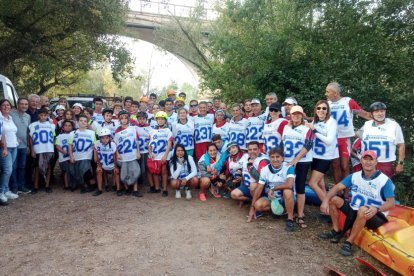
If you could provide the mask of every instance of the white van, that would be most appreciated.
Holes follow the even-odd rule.
[[[11,102],[13,107],[17,107],[18,96],[14,87],[12,83],[8,78],[3,75],[0,74],[0,100],[3,99],[7,99]]]

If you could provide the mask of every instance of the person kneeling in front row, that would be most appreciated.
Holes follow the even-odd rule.
[[[351,233],[341,248],[340,253],[344,256],[352,256],[352,245],[359,233],[363,230],[364,226],[373,230],[388,222],[386,216],[389,210],[393,208],[395,204],[394,185],[390,179],[376,168],[377,162],[377,156],[375,152],[369,150],[362,153],[361,162],[363,170],[349,175],[343,180],[332,188],[325,197],[320,207],[321,211],[331,216],[333,224],[333,229],[331,232],[319,234],[321,239],[330,239],[331,242],[338,243],[345,232],[351,228]],[[350,203],[335,195],[343,189],[347,188],[352,191],[352,198]],[[343,212],[346,216],[344,228],[341,233],[339,226],[339,210]]]

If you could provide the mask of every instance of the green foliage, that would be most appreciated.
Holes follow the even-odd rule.
[[[67,87],[77,82],[82,74],[104,61],[110,61],[114,79],[119,81],[123,75],[131,72],[131,58],[128,51],[122,45],[117,38],[111,35],[119,32],[123,25],[128,6],[126,0],[99,0],[69,1],[51,0],[47,1],[33,0],[22,0],[18,1],[0,1],[0,71],[14,81],[23,93],[37,93],[42,94],[55,86]]]
[[[326,84],[331,81],[337,81],[344,86],[343,95],[355,98],[366,110],[373,101],[382,100],[389,106],[388,114],[402,125],[406,139],[411,141],[414,131],[413,119],[414,79],[411,75],[414,70],[414,6],[411,1],[352,1],[344,0],[326,1],[280,0],[262,1],[248,0],[244,1],[228,0],[220,10],[221,14],[209,36],[208,52],[209,56],[208,65],[204,65],[201,71],[204,87],[212,90],[219,89],[222,97],[228,102],[234,102],[244,98],[258,97],[264,98],[265,94],[272,91],[277,93],[280,99],[294,95],[309,113],[316,101],[323,98]]]
[[[396,175],[394,178],[394,183],[396,187],[396,197],[402,204],[410,206],[414,206],[414,191],[413,187],[414,179],[414,164],[411,162],[406,162],[404,166],[404,172],[400,175]]]

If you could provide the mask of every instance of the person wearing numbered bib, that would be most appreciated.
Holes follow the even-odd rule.
[[[71,185],[71,190],[74,191],[79,185],[81,188],[80,193],[92,192],[94,190],[87,184],[91,184],[94,180],[93,181],[92,163],[93,151],[93,147],[96,141],[96,135],[94,131],[87,128],[88,126],[88,117],[82,114],[79,117],[79,128],[74,132],[73,139],[69,141],[69,147],[70,163],[74,165],[73,171],[71,171],[72,174],[70,178]]]
[[[405,156],[405,146],[403,134],[400,125],[392,119],[386,118],[386,105],[381,102],[374,102],[370,107],[370,111],[374,120],[367,121],[363,127],[361,151],[372,150],[376,152],[378,159],[377,169],[382,172],[390,178],[394,177],[394,173],[402,173],[404,169],[403,167]],[[397,159],[396,153],[398,150],[398,160],[394,171],[394,163]]]
[[[92,116],[92,120],[98,124],[96,125],[100,125],[102,124],[104,120],[103,113],[103,99],[100,97],[96,97],[93,99],[94,107],[94,108]]]
[[[141,156],[139,160],[140,167],[141,171],[141,175],[138,181],[144,184],[147,183],[150,187],[154,185],[149,182],[153,180],[150,177],[147,169],[148,153],[149,142],[150,138],[150,134],[153,129],[148,123],[147,119],[149,113],[141,111],[137,113],[137,121],[138,123],[136,127],[138,134],[138,144]]]
[[[218,189],[223,185],[222,181],[219,177],[220,171],[217,171],[216,166],[217,161],[220,159],[220,154],[217,147],[214,143],[210,143],[207,147],[207,152],[202,156],[198,162],[198,166],[200,171],[200,188],[199,197],[200,201],[206,201],[206,196],[205,194],[206,190],[210,188],[210,191],[214,197],[219,198],[221,197],[218,192]],[[207,165],[204,160],[207,158],[209,159],[209,165]]]
[[[56,137],[55,146],[58,152],[58,159],[60,168],[62,173],[63,173],[64,187],[65,190],[69,189],[69,181],[68,177],[69,177],[70,166],[69,145],[69,141],[73,139],[74,131],[73,133],[74,127],[74,123],[69,120],[64,120],[62,124],[63,128],[63,132]]]
[[[233,118],[230,120],[229,125],[229,132],[228,134],[229,138],[229,142],[236,142],[242,150],[246,151],[247,150],[246,145],[246,139],[247,119],[243,118],[243,114],[241,108],[238,104],[234,104],[232,108],[232,112]]]
[[[197,177],[197,167],[192,156],[188,156],[184,146],[180,144],[176,144],[174,148],[174,152],[172,157],[169,163],[171,176],[171,180],[170,185],[176,192],[175,198],[181,198],[181,189],[185,190],[186,195],[186,199],[189,200],[192,198],[191,192],[191,188],[194,187],[194,188],[198,186],[199,181]]]
[[[324,181],[324,176],[328,171],[332,160],[336,158],[337,144],[337,124],[335,119],[330,116],[330,110],[328,102],[325,100],[319,100],[315,106],[314,112],[315,116],[313,122],[305,124],[311,129],[315,136],[313,147],[313,157],[311,167],[311,176],[309,180],[309,185],[316,194],[321,201],[326,194],[325,182]]]
[[[368,150],[362,153],[361,162],[363,170],[349,175],[339,183],[332,187],[325,197],[319,209],[326,214],[331,216],[333,227],[332,232],[322,233],[318,236],[322,239],[328,239],[332,242],[339,243],[343,235],[347,230],[351,229],[350,234],[340,249],[340,254],[344,256],[352,256],[352,245],[364,227],[374,230],[387,222],[387,212],[395,206],[395,196],[394,191],[395,187],[391,180],[384,174],[376,168],[377,162],[377,156],[375,151]],[[346,201],[338,196],[337,193],[347,188],[352,191],[352,198],[350,202]],[[346,218],[343,230],[340,232],[339,223],[339,211],[345,214]]]
[[[92,196],[98,196],[102,194],[103,179],[107,180],[105,186],[107,193],[110,189],[108,183],[108,175],[113,175],[113,182],[116,188],[120,186],[119,181],[119,169],[114,165],[118,162],[116,161],[117,155],[116,145],[112,140],[111,132],[108,128],[104,128],[100,130],[99,135],[99,141],[97,141],[94,147],[94,158],[97,165],[96,173],[98,190]]]
[[[110,130],[112,139],[114,138],[116,129],[119,127],[119,121],[117,122],[113,121],[113,110],[111,109],[104,109],[102,112],[102,113],[104,120],[100,125],[98,130],[103,130],[101,129],[106,128]]]
[[[194,123],[192,119],[189,119],[187,109],[181,108],[177,110],[178,115],[178,119],[177,123],[172,125],[172,132],[174,139],[174,144],[181,144],[185,148],[187,155],[192,156],[194,155]]]
[[[45,179],[45,189],[48,194],[52,192],[51,186],[50,188],[51,167],[52,158],[54,157],[54,145],[55,129],[55,125],[48,120],[49,112],[47,109],[39,109],[39,120],[29,125],[29,131],[31,148],[31,152],[32,158],[35,158],[35,177],[34,188],[31,193],[36,194],[39,188],[39,179],[40,173]]]
[[[120,127],[117,128],[114,140],[117,146],[117,164],[120,169],[120,181],[124,186],[122,190],[120,183],[117,187],[117,195],[122,196],[126,192],[128,195],[131,191],[131,186],[133,190],[132,195],[136,197],[142,197],[142,194],[138,190],[138,179],[141,173],[138,161],[141,157],[138,142],[139,136],[135,125],[130,125],[130,113],[126,110],[122,110],[119,114]]]
[[[196,100],[191,100],[190,102],[189,109],[189,113],[190,117],[194,117],[198,116],[198,101]]]
[[[264,124],[266,120],[266,116],[262,113],[262,107],[259,99],[252,99],[251,103],[252,111],[252,116],[251,116],[247,119],[246,138],[246,143],[248,143],[252,141],[257,141],[260,145],[260,149],[263,154],[264,152],[264,143],[263,134]]]
[[[242,169],[243,179],[242,184],[231,192],[231,197],[232,199],[240,201],[240,207],[242,206],[243,202],[250,201],[258,183],[261,170],[269,164],[268,157],[260,152],[259,143],[254,140],[247,145],[248,149],[248,153],[244,154],[240,160],[242,164]],[[253,206],[250,207],[253,209],[252,218],[255,215]]]
[[[254,192],[252,202],[256,211],[263,212],[267,212],[271,210],[271,206],[272,200],[277,200],[279,204],[284,205],[286,209],[288,216],[286,224],[286,231],[290,232],[294,230],[293,216],[294,208],[294,184],[295,174],[293,166],[289,166],[284,162],[283,149],[276,147],[269,150],[270,164],[263,168],[260,174],[259,184]]]
[[[168,177],[167,162],[169,159],[169,154],[172,146],[173,140],[172,133],[168,127],[168,122],[167,124],[168,117],[167,113],[163,111],[159,111],[155,116],[155,120],[157,121],[158,127],[151,131],[150,135],[149,148],[149,158],[153,160],[158,163],[161,167],[162,187],[162,197],[168,197],[168,192],[167,187]],[[157,193],[161,191],[160,188],[159,175],[150,172],[150,177],[152,177],[152,182],[155,185],[150,187],[150,192]]]
[[[237,188],[242,184],[243,177],[242,166],[243,168],[242,158],[244,154],[240,149],[239,145],[234,142],[230,142],[227,146],[227,156],[228,156],[225,169],[225,172],[220,174],[220,178],[225,180],[225,189],[223,195],[224,198],[231,198],[231,192]]]
[[[287,119],[280,118],[282,106],[278,103],[272,103],[269,107],[269,113],[270,121],[264,124],[263,135],[265,152],[268,153],[272,148],[279,147],[282,139],[282,135],[284,128],[288,123]]]
[[[199,102],[199,115],[193,118],[195,130],[194,134],[195,142],[195,157],[196,161],[200,160],[201,156],[206,153],[208,144],[211,143],[212,135],[212,129],[214,121],[214,115],[207,113],[207,102]]]
[[[302,228],[306,228],[307,226],[304,221],[305,190],[305,184],[307,176],[312,160],[312,155],[313,137],[311,129],[304,124],[304,113],[302,107],[298,106],[293,106],[290,111],[290,119],[289,124],[285,126],[282,137],[282,141],[284,150],[284,156],[289,165],[295,166],[295,172],[296,176],[295,181],[295,187],[297,195],[297,208],[298,216],[296,219],[297,224]]]
[[[167,98],[165,101],[165,112],[166,112],[168,116],[168,121],[167,119],[169,129],[172,130],[172,125],[177,123],[178,118],[177,114],[178,113],[174,112],[174,100],[170,98]]]
[[[342,88],[338,82],[332,82],[327,85],[325,92],[325,95],[329,103],[332,117],[337,121],[338,129],[338,142],[339,158],[335,158],[332,162],[333,175],[335,183],[338,183],[349,174],[349,166],[351,146],[350,141],[350,137],[354,137],[355,133],[354,134],[353,116],[356,115],[366,120],[370,120],[371,118],[370,114],[362,109],[355,100],[348,97],[342,97],[341,92]]]
[[[215,122],[213,125],[212,132],[212,136],[216,135],[220,135],[222,140],[227,143],[229,140],[229,124],[226,120],[226,114],[224,110],[220,109],[219,109],[215,111]]]

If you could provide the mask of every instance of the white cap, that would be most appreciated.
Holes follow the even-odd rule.
[[[261,104],[260,100],[256,98],[254,98],[251,100],[251,104]]]
[[[83,108],[82,104],[78,103],[75,103],[72,107],[72,108],[77,107],[79,107],[82,111],[83,109]]]
[[[296,101],[297,100],[291,97],[288,97],[288,99],[287,97],[283,103],[284,104],[286,103],[292,105],[296,105],[299,103]]]
[[[55,111],[60,110],[65,110],[66,108],[62,105],[58,105],[55,107]]]

